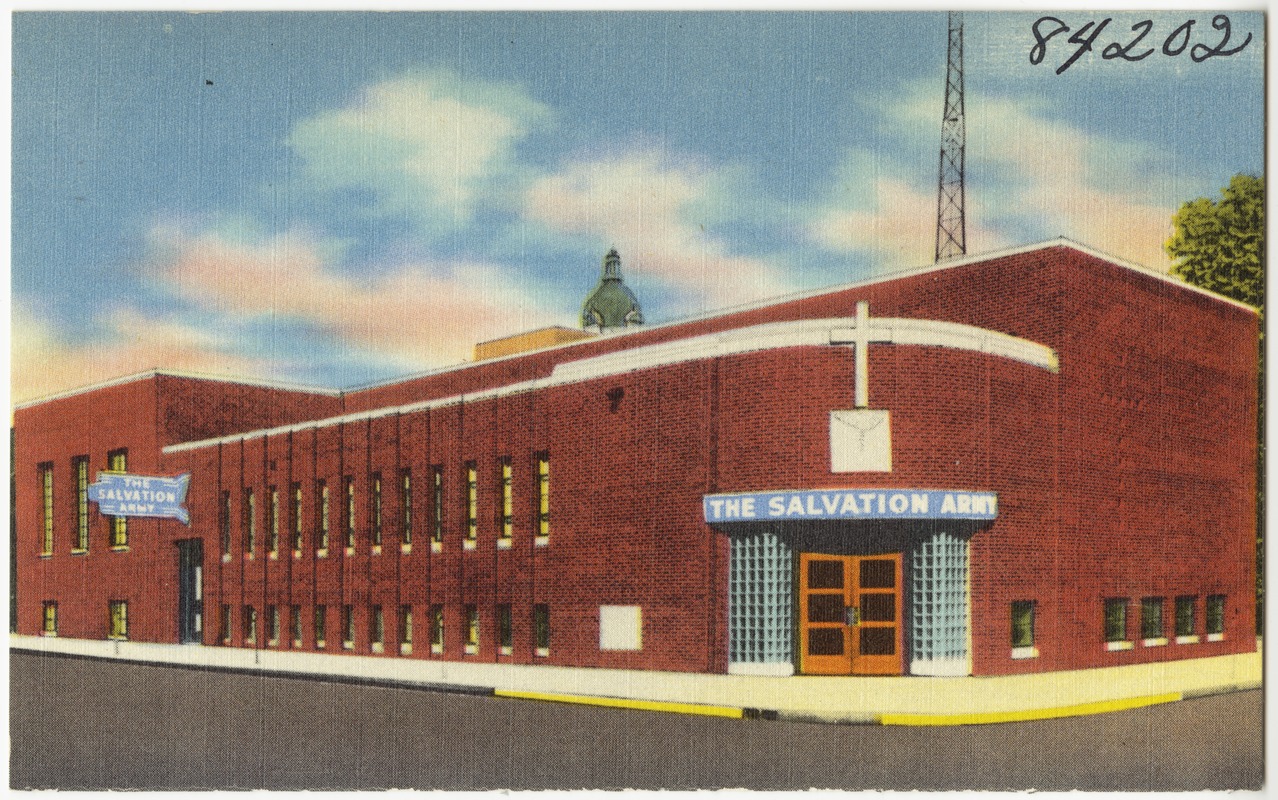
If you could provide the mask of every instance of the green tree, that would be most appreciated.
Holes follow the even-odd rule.
[[[1183,204],[1173,218],[1174,234],[1165,244],[1165,250],[1174,261],[1172,273],[1187,282],[1255,307],[1260,313],[1258,404],[1257,525],[1256,537],[1257,633],[1262,632],[1264,600],[1264,485],[1265,463],[1264,397],[1265,373],[1264,344],[1265,317],[1264,178],[1239,173],[1221,192],[1220,201],[1202,197]]]

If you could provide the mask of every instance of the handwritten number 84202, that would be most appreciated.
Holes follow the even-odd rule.
[[[1243,50],[1251,41],[1252,33],[1248,33],[1242,43],[1232,49],[1227,47],[1232,33],[1230,19],[1224,13],[1213,16],[1210,26],[1221,33],[1220,39],[1214,46],[1197,42],[1190,50],[1190,58],[1197,63],[1213,57],[1233,55]],[[1138,47],[1153,29],[1153,20],[1144,20],[1131,26],[1134,37],[1126,44],[1114,40],[1102,49],[1101,55],[1104,60],[1121,59],[1127,61],[1139,61],[1156,52],[1152,47],[1138,51]],[[1092,50],[1097,40],[1113,18],[1106,18],[1098,22],[1090,21],[1072,33],[1066,41],[1078,47],[1055,71],[1057,75],[1062,74],[1081,57]],[[1030,64],[1039,65],[1046,56],[1048,42],[1058,35],[1071,32],[1071,27],[1057,17],[1045,16],[1034,21],[1031,29],[1036,41],[1029,54]],[[1174,57],[1183,53],[1189,45],[1195,20],[1190,19],[1176,27],[1162,42],[1161,51],[1164,55]]]

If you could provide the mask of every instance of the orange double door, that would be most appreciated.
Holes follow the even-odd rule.
[[[800,671],[806,674],[847,675],[903,675],[902,641],[901,553],[866,556],[853,556],[800,553],[799,585]]]

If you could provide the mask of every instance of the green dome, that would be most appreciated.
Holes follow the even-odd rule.
[[[612,248],[604,258],[602,274],[598,283],[582,306],[581,323],[582,329],[597,328],[601,330],[643,324],[643,317],[637,298],[624,283],[620,271],[620,258],[616,250]]]

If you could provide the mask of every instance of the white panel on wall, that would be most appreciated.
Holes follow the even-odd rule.
[[[889,410],[856,409],[831,411],[830,424],[831,468],[833,473],[856,472],[891,472],[891,444]]]
[[[636,651],[642,649],[642,618],[640,606],[600,606],[600,650],[627,650]]]

